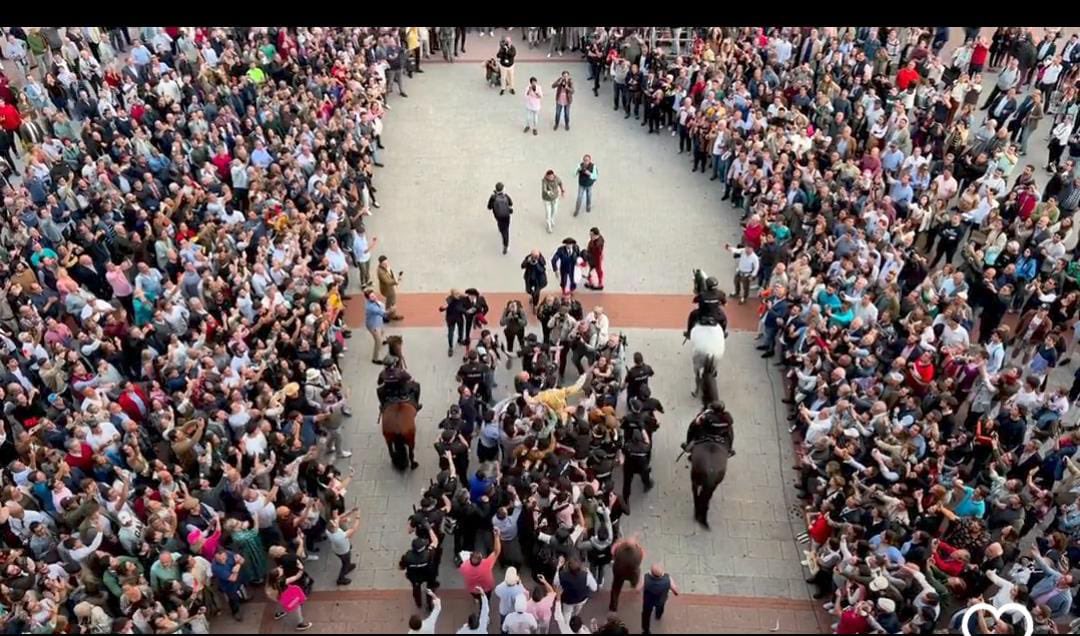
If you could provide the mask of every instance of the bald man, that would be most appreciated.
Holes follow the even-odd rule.
[[[642,634],[650,634],[650,623],[654,613],[657,620],[661,620],[663,615],[669,592],[679,596],[679,591],[670,575],[666,574],[662,564],[658,563],[652,566],[649,573],[645,574],[642,586],[643,599],[641,620],[642,620]]]

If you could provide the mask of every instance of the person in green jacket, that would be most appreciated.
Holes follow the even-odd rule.
[[[34,61],[34,66],[40,70],[42,80],[47,73],[47,69],[51,62],[50,50],[46,38],[39,28],[35,28],[27,34],[27,44]]]

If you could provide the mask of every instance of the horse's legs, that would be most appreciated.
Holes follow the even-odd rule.
[[[415,444],[415,428],[411,434],[406,434],[402,436],[403,444],[407,451],[408,459],[411,469],[414,470],[420,465],[415,460],[414,454]]]

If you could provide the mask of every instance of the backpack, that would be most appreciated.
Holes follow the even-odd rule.
[[[498,192],[493,195],[492,208],[492,212],[496,218],[508,218],[512,213],[509,197],[503,192]]]

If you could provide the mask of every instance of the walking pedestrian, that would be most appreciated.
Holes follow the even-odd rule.
[[[341,565],[336,581],[336,585],[349,585],[352,581],[346,576],[356,568],[356,564],[351,560],[352,550],[351,539],[360,525],[359,508],[354,508],[343,514],[334,513],[326,528],[329,541],[333,552],[339,558]],[[345,524],[351,516],[353,518],[346,529]]]
[[[548,234],[553,231],[554,223],[558,209],[559,199],[565,196],[565,189],[562,180],[556,175],[554,171],[549,169],[542,180],[542,187],[541,194],[545,209],[546,226]]]
[[[619,598],[623,585],[628,583],[633,587],[638,587],[641,576],[640,568],[644,557],[644,550],[634,536],[617,540],[612,548],[612,586],[610,595],[609,610],[617,613]]]
[[[504,192],[504,185],[501,181],[495,184],[495,191],[489,198],[487,208],[491,210],[496,221],[498,229],[502,239],[502,253],[506,255],[508,251],[509,239],[510,222],[513,211],[513,203],[511,197]]]
[[[573,82],[571,77],[569,71],[563,70],[559,79],[552,84],[552,88],[555,89],[555,117],[553,130],[557,130],[560,122],[560,113],[564,122],[565,130],[569,130],[570,124],[570,107],[572,103],[574,90]]]
[[[598,171],[596,166],[592,160],[591,155],[586,154],[576,171],[578,179],[578,189],[575,207],[574,216],[578,216],[583,202],[585,202],[586,212],[591,212],[592,200],[591,191],[598,177]]]
[[[400,278],[404,276],[402,271],[395,273],[392,268],[387,256],[381,254],[378,258],[377,277],[379,282],[380,294],[385,300],[386,320],[391,321],[396,321],[403,320],[405,317],[396,312],[396,290],[400,283]]]
[[[412,615],[409,620],[409,628],[408,634],[435,634],[438,619],[441,612],[441,600],[431,589],[427,589],[426,593],[430,600],[431,609],[428,617],[423,619],[417,614]]]
[[[451,26],[438,27],[438,45],[442,52],[445,61],[453,63],[456,56],[454,51],[455,27]]]
[[[570,237],[566,237],[553,255],[551,261],[553,271],[559,275],[561,289],[568,294],[576,290],[575,270],[581,253],[577,241]]]
[[[536,77],[530,77],[528,86],[525,97],[526,111],[526,122],[523,132],[527,134],[531,128],[534,136],[538,135],[538,118],[542,103],[542,92],[540,88]]]
[[[641,477],[645,492],[649,492],[653,486],[650,467],[652,445],[647,431],[636,428],[629,433],[624,441],[622,450],[624,458],[623,473],[623,491],[622,496],[624,500],[629,500],[634,476],[637,475]]]
[[[465,296],[457,289],[451,289],[443,304],[438,308],[444,315],[447,329],[448,357],[452,357],[455,343],[454,334],[456,329],[458,336],[456,344],[466,344],[465,323]]]
[[[679,590],[671,576],[666,573],[662,564],[658,563],[652,565],[650,572],[645,574],[642,587],[643,600],[642,605],[642,634],[651,634],[650,625],[653,615],[658,620],[662,619],[669,593],[679,596]]]
[[[605,240],[597,227],[591,227],[589,241],[586,248],[587,259],[589,267],[589,275],[583,286],[592,290],[599,291],[603,291],[605,277],[603,268]],[[595,283],[593,283],[593,276],[595,273]]]
[[[501,85],[500,95],[504,94],[507,89],[512,95],[516,94],[513,86],[514,74],[514,65],[516,54],[516,49],[512,42],[511,37],[507,35],[501,43],[497,55],[499,65]]]
[[[531,309],[535,313],[539,304],[540,293],[548,284],[546,271],[547,263],[545,257],[535,248],[521,263],[526,292],[529,296]]]
[[[364,291],[365,301],[365,326],[373,338],[373,351],[371,360],[373,364],[382,365],[381,351],[383,340],[383,329],[388,313],[384,306],[378,299],[373,290],[369,289]]]
[[[460,54],[466,53],[466,47],[465,49],[467,34],[467,27],[462,26],[454,27],[453,43],[454,57],[458,56],[459,52],[458,48],[460,43]]]

